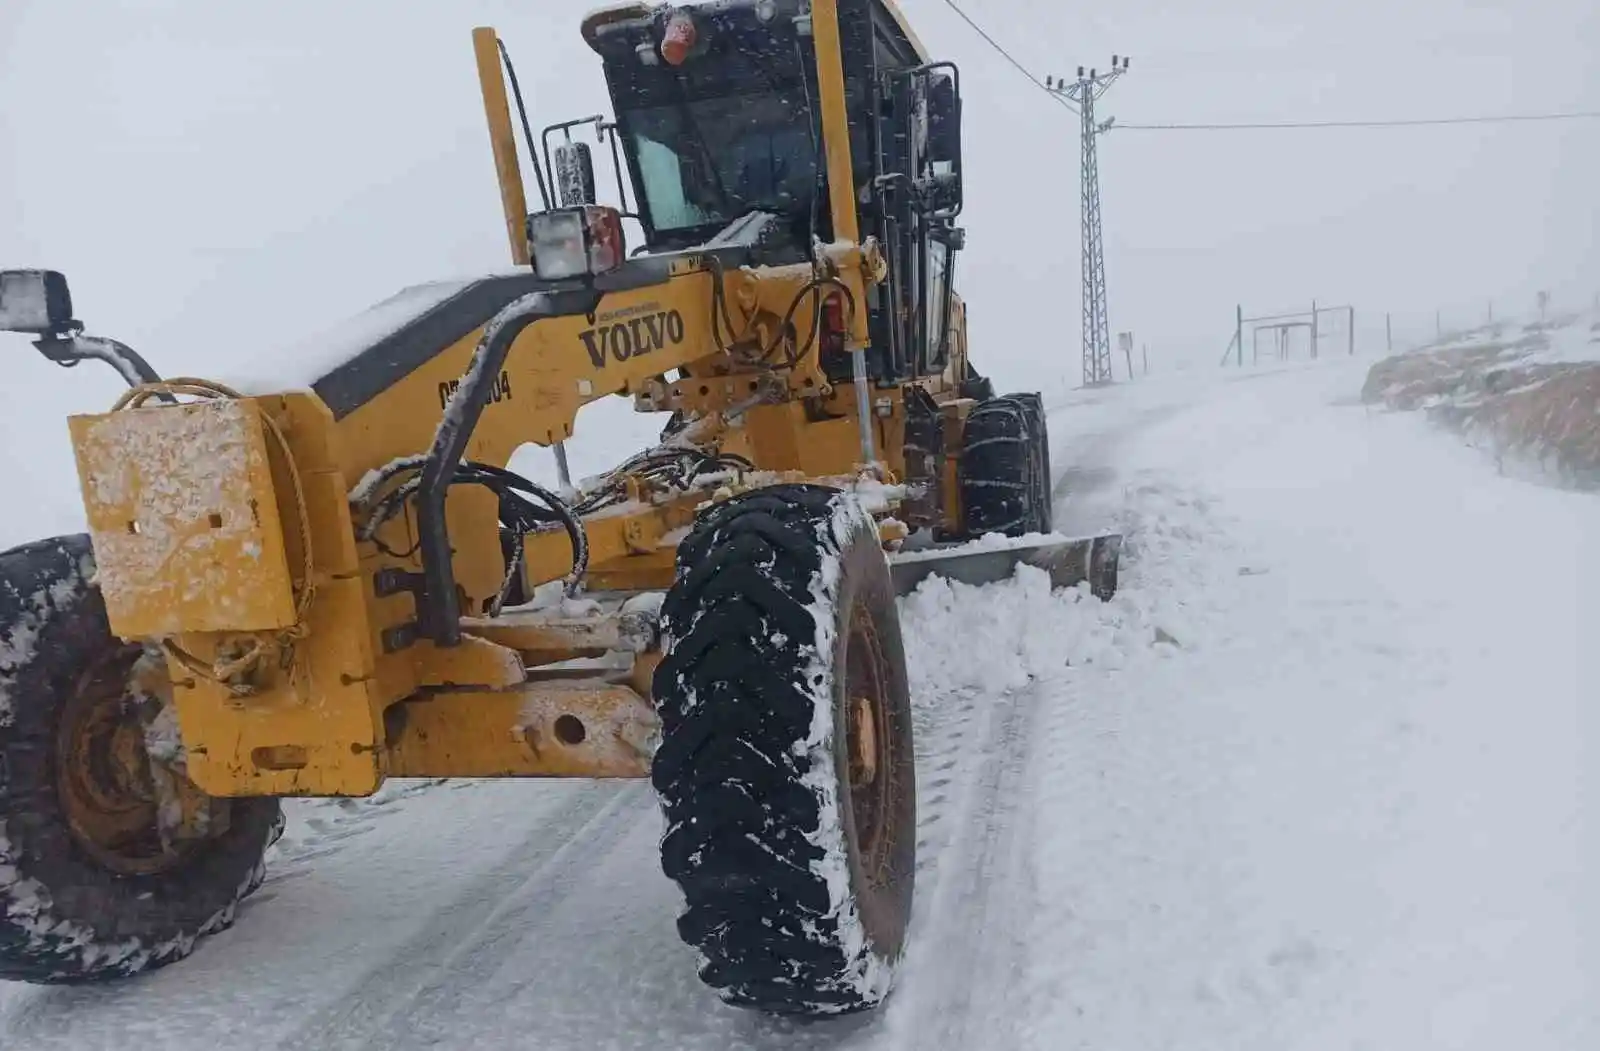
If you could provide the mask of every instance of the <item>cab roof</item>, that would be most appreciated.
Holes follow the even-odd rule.
[[[755,0],[688,0],[676,3],[645,3],[638,0],[625,0],[594,9],[583,18],[581,25],[584,38],[596,50],[598,30],[603,26],[619,22],[634,22],[651,21],[661,12],[678,8],[715,7],[723,8],[745,4],[754,5]],[[919,62],[930,62],[931,58],[895,0],[867,0],[871,5],[879,9],[893,21],[916,55]]]

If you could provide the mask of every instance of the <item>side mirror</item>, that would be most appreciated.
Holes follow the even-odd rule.
[[[936,186],[933,200],[936,211],[958,214],[963,200],[962,185],[961,102],[957,79],[952,75],[936,73],[929,78],[927,89],[929,124],[928,158],[933,167]]]
[[[50,270],[0,270],[0,330],[42,336],[63,331],[73,326],[72,304],[67,282],[63,274]]]
[[[945,75],[936,75],[930,78],[928,94],[930,125],[929,136],[930,159],[936,163],[947,163],[959,170],[961,155],[961,101],[952,78]]]
[[[562,209],[597,204],[597,198],[594,166],[590,149],[587,143],[568,140],[557,144],[553,149],[551,160],[559,202]]]

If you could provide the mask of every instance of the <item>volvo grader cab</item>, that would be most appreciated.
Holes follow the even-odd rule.
[[[472,36],[515,272],[412,291],[387,305],[388,331],[316,373],[265,387],[161,375],[131,347],[84,331],[61,273],[28,269],[0,273],[0,323],[64,366],[94,358],[116,366],[131,388],[109,411],[69,419],[88,531],[0,553],[0,978],[51,984],[126,976],[184,958],[260,885],[286,797],[369,796],[388,778],[650,778],[666,820],[660,866],[684,893],[678,931],[700,953],[702,978],[729,1002],[778,1013],[827,1014],[872,1007],[884,998],[906,945],[915,867],[915,770],[907,675],[895,599],[931,573],[982,583],[1028,562],[1105,598],[1114,586],[1118,537],[1067,540],[1051,533],[1051,469],[1039,395],[997,395],[970,360],[966,312],[952,280],[964,241],[960,71],[928,55],[890,0],[720,0],[699,4],[613,7],[584,19],[580,34],[602,65],[615,115],[557,122],[536,136],[507,54],[492,28]],[[543,486],[505,466],[527,442],[564,451],[583,405],[619,395],[665,419],[660,441],[596,479]],[[963,545],[994,532],[1016,541]]]

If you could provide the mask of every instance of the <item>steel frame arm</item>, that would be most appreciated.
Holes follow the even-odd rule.
[[[591,313],[603,295],[592,288],[573,291],[537,291],[512,302],[486,325],[467,372],[445,410],[423,468],[417,499],[419,541],[424,580],[418,615],[420,629],[439,646],[455,646],[461,642],[460,607],[452,563],[452,553],[445,516],[446,495],[473,431],[491,397],[494,384],[516,338],[532,324],[545,319]]]

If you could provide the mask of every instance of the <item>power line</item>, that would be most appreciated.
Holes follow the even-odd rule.
[[[1075,113],[1077,109],[1064,98],[1050,90],[1046,84],[1042,81],[1000,44],[962,9],[954,0],[943,0],[947,5],[997,52],[1039,89],[1047,94],[1055,101]]]
[[[1380,128],[1530,122],[1589,119],[1600,119],[1600,111],[1572,111],[1547,113],[1467,116],[1460,117],[1376,120],[1335,120],[1235,123],[1117,123],[1114,128],[1121,130],[1152,130],[1203,131],[1345,128]]]
[[[1116,123],[1114,129],[1153,131],[1209,131],[1407,127],[1536,122],[1600,119],[1600,110],[1544,113],[1385,120],[1319,120],[1309,121],[1213,123]],[[1019,60],[1000,44],[953,0],[943,1],[990,46],[1034,85],[1074,113],[1079,111],[1059,94],[1053,91]]]

